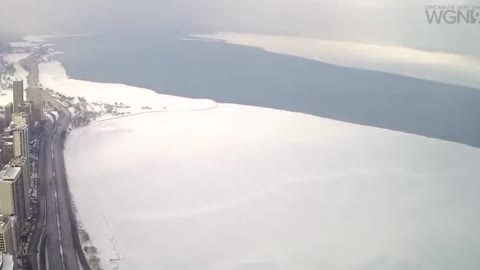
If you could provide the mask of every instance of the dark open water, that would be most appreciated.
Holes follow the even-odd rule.
[[[140,36],[132,37],[96,36],[56,40],[57,48],[66,52],[60,58],[72,78],[92,81],[122,83],[151,89],[162,93],[197,98],[208,98],[221,102],[261,106],[306,113],[343,121],[407,132],[466,144],[480,147],[480,90],[466,87],[450,85],[377,72],[340,67],[300,58],[269,53],[259,49],[226,44],[218,42],[200,42],[179,40],[181,36],[168,35],[156,36]]]

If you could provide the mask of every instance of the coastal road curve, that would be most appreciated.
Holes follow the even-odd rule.
[[[46,176],[48,192],[46,198],[47,205],[46,240],[46,250],[49,269],[76,270],[80,269],[79,261],[77,255],[77,250],[74,243],[74,237],[78,237],[73,234],[72,226],[78,226],[72,223],[70,211],[71,205],[68,185],[64,168],[63,151],[63,137],[69,126],[71,119],[71,113],[55,100],[46,94],[44,100],[50,103],[57,109],[59,113],[51,132],[47,133],[47,141],[52,142],[46,149]]]
[[[39,254],[39,268],[32,262],[30,269],[71,270],[89,270],[90,268],[83,252],[79,237],[75,214],[73,210],[66,174],[63,153],[63,143],[65,134],[71,122],[72,117],[70,111],[48,94],[44,92],[43,98],[45,103],[50,103],[58,113],[58,118],[52,123],[48,123],[40,143],[39,162],[38,199],[40,208],[38,222],[32,238],[32,242],[29,248],[29,254]],[[35,59],[29,64],[29,74],[28,79],[30,87],[39,87],[38,80],[38,66]]]

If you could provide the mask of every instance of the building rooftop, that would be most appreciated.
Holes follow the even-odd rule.
[[[11,158],[13,159],[9,162],[14,166],[22,166],[24,165],[26,161],[26,157],[20,156],[21,157],[17,157]]]
[[[29,101],[24,101],[20,103],[19,106],[27,106],[31,104],[31,102]]]
[[[7,216],[1,215],[0,213],[0,231],[3,231],[6,225],[10,222],[10,218]]]
[[[11,130],[14,131],[24,131],[29,127],[26,125],[15,125],[13,129]]]
[[[12,158],[12,163],[17,163],[26,161],[26,157],[22,156],[20,156]]]
[[[21,168],[19,167],[13,167],[9,165],[5,165],[1,171],[0,172],[0,181],[9,180],[13,180],[17,178],[21,171]]]
[[[3,270],[13,270],[14,268],[14,260],[12,255],[7,254],[3,254],[2,257],[2,263],[0,265],[0,269]]]

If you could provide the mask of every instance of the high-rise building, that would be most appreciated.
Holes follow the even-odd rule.
[[[13,143],[13,130],[15,127],[14,123],[12,121],[9,126],[7,126],[2,134],[1,139],[4,141],[12,141]],[[8,138],[11,136],[11,139]]]
[[[23,113],[22,112],[28,115],[32,115],[33,103],[28,101],[24,101],[19,104],[19,113]]]
[[[25,210],[26,218],[30,217],[31,213],[30,208],[30,196],[29,192],[30,188],[30,170],[27,162],[27,158],[22,156],[23,157],[16,157],[11,160],[10,163],[11,166],[21,168],[23,179],[24,204]]]
[[[32,102],[33,104],[32,120],[33,122],[42,120],[43,106],[43,90],[40,88],[28,88],[27,91],[27,100]]]
[[[6,165],[12,158],[13,160],[14,154],[14,147],[13,142],[11,142],[5,141],[7,142],[3,142],[2,148],[3,160]]]
[[[7,127],[9,126],[11,121],[12,121],[13,107],[13,102],[12,104],[11,102],[4,106],[5,112],[5,127]]]
[[[30,166],[29,143],[29,136],[28,127],[24,125],[21,126],[16,126],[13,130],[13,154],[14,158],[10,162],[11,166],[15,167],[19,167],[22,169],[24,198],[25,216],[27,218],[31,215],[30,208],[29,190],[30,186]]]
[[[19,110],[18,114],[25,114],[26,116],[26,122],[27,122],[30,129],[31,130],[32,130],[35,120],[34,122],[32,118],[33,112],[33,104],[34,103],[26,101],[28,102],[24,102],[20,103],[18,108]],[[14,118],[17,115],[17,114],[14,114]],[[22,118],[25,117],[25,116],[22,116]]]
[[[0,134],[4,134],[3,133],[5,130],[5,126],[6,128],[5,124],[6,124],[5,118],[0,117]]]
[[[13,106],[14,112],[18,112],[18,105],[24,101],[24,94],[23,81],[21,80],[17,81],[14,81],[13,84]]]
[[[22,156],[27,158],[28,161],[29,157],[29,144],[28,127],[24,125],[20,125],[22,126],[16,126],[13,130],[13,135],[14,153],[14,157],[20,157]]]
[[[15,113],[12,116],[12,122],[13,122],[15,126],[28,126],[29,124],[28,114],[27,114],[23,112]]]
[[[15,217],[0,215],[0,252],[4,253],[15,254],[16,254],[17,248],[17,233],[15,229],[16,228],[15,223],[16,222]]]
[[[6,164],[0,172],[0,214],[8,216],[17,216],[18,228],[24,228],[26,219],[26,216],[24,202],[25,202],[24,195],[23,175],[20,167],[14,167]]]
[[[9,128],[8,128],[3,135],[3,136],[0,137],[0,141],[1,140],[4,142],[12,142],[13,144],[13,130]]]

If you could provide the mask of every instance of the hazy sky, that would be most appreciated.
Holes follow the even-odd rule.
[[[425,13],[425,5],[434,4],[480,4],[480,0],[298,0],[111,0],[0,0],[0,33],[21,34],[29,33],[76,32],[161,31],[185,32],[192,33],[222,31],[232,31],[294,35],[385,44],[400,45],[424,49],[476,54],[480,54],[480,25],[428,25]]]

